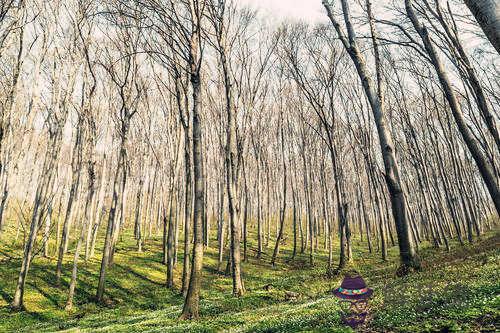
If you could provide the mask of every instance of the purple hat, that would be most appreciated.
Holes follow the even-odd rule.
[[[373,290],[371,288],[367,288],[366,284],[362,277],[358,275],[359,276],[346,276],[342,282],[341,286],[333,291],[334,295],[340,298],[345,299],[351,299],[355,300],[362,299],[367,299],[373,294]]]

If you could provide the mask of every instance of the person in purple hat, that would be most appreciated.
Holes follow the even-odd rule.
[[[367,287],[363,278],[357,272],[353,271],[345,275],[340,287],[335,289],[332,294],[341,299],[341,306],[343,310],[342,320],[347,325],[354,328],[364,323],[367,315],[368,303],[368,299],[373,295],[373,289]]]

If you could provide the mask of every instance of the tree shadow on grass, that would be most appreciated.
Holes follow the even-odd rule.
[[[60,308],[59,299],[52,294],[47,292],[42,288],[38,286],[38,284],[30,282],[28,282],[27,285],[32,287],[33,288],[40,294],[52,303],[56,308]]]
[[[226,274],[225,271],[225,265],[223,265],[224,267],[224,269],[220,270],[211,266],[206,265],[206,266],[203,267],[203,270],[207,272],[216,276],[228,277],[232,276],[230,274]]]
[[[6,286],[2,286],[4,285],[0,286],[0,297],[2,297],[7,304],[10,304],[12,302],[13,298],[10,294],[5,291],[4,288],[6,288]]]
[[[60,284],[61,285],[57,286],[56,281],[57,280],[56,275],[53,271],[53,270],[46,266],[42,266],[38,265],[37,266],[32,268],[30,271],[31,271],[31,275],[30,279],[34,279],[35,277],[39,278],[52,287],[60,287],[69,288],[69,284],[67,282],[63,277],[64,277],[65,270],[63,270],[63,275],[60,280]]]
[[[129,267],[126,267],[122,265],[118,264],[115,263],[114,266],[122,270],[127,273],[131,274],[136,277],[142,280],[155,285],[160,286],[165,286],[165,283],[155,281],[146,276],[141,274]]]
[[[3,261],[8,262],[12,260],[22,260],[20,259],[22,258],[13,256],[13,254],[5,251],[4,250],[0,250],[0,255],[1,255],[7,258],[1,261]]]

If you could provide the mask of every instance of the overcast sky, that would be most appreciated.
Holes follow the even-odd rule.
[[[300,19],[311,22],[312,21],[323,20],[327,18],[320,0],[236,0],[236,2],[244,5],[248,5],[252,7],[257,8],[265,15],[271,15],[274,17],[282,19],[288,18],[293,19]]]

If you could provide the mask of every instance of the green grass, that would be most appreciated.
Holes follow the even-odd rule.
[[[341,277],[329,278],[325,275],[327,254],[320,245],[315,267],[309,267],[306,254],[300,255],[292,262],[287,261],[291,254],[289,236],[280,253],[280,260],[276,268],[272,268],[269,263],[270,246],[261,262],[256,259],[254,244],[250,243],[249,260],[243,266],[246,294],[242,298],[231,297],[231,278],[216,272],[217,258],[216,242],[212,241],[205,253],[203,285],[201,300],[201,319],[193,321],[178,321],[183,301],[177,290],[169,290],[164,285],[166,269],[161,263],[161,236],[146,241],[144,253],[137,253],[131,234],[124,234],[118,246],[114,265],[108,272],[106,288],[107,305],[98,305],[93,301],[98,279],[100,252],[91,261],[80,264],[74,311],[70,313],[63,311],[69,280],[72,255],[68,254],[65,261],[62,285],[55,287],[55,258],[36,257],[31,267],[27,283],[25,298],[26,312],[12,312],[8,305],[12,298],[20,264],[21,241],[14,243],[13,233],[8,230],[0,236],[0,332],[50,332],[64,330],[68,332],[214,332],[223,331],[246,332],[286,332],[303,331],[326,332],[352,332],[350,328],[343,326],[340,319],[339,303],[329,292],[340,284]],[[383,263],[377,253],[370,254],[358,239],[354,241],[354,256],[356,267],[375,291],[371,304],[371,318],[364,331],[439,332],[494,330],[499,320],[500,296],[499,249],[500,237],[499,233],[489,233],[472,245],[461,247],[453,243],[451,253],[446,253],[444,249],[431,249],[428,244],[423,244],[420,251],[424,264],[424,271],[399,279],[394,274],[398,261],[397,247],[389,248],[389,261]],[[295,291],[301,296],[296,300],[287,302],[284,291]],[[180,256],[175,279],[176,286],[180,286],[182,256]],[[264,290],[264,285],[272,284],[272,290]]]

